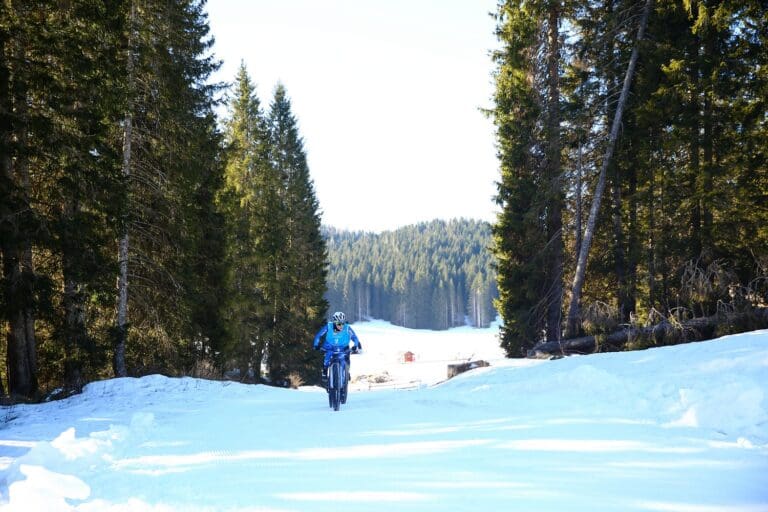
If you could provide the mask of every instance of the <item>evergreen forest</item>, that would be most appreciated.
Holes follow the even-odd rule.
[[[499,310],[503,320],[502,345],[512,358],[527,354],[543,337],[559,353],[566,341],[593,335],[589,350],[602,349],[608,336],[618,329],[630,332],[614,348],[623,349],[712,336],[768,326],[768,207],[768,10],[761,0],[628,0],[544,1],[500,0],[495,16],[498,47],[493,51],[495,95],[489,114],[495,125],[501,174],[496,201],[502,211],[493,227],[494,249],[498,263]],[[651,337],[642,335],[649,326],[660,326]]]
[[[645,347],[768,326],[768,8],[758,0],[499,0],[488,22],[499,43],[488,51],[494,93],[486,113],[495,127],[499,174],[495,201],[499,215],[492,225],[470,220],[437,221],[377,234],[323,228],[303,140],[287,88],[280,84],[261,98],[245,64],[224,84],[212,79],[218,68],[204,0],[4,0],[0,11],[0,398],[18,401],[67,396],[95,379],[156,373],[295,385],[316,380],[319,355],[310,351],[310,340],[331,309],[345,311],[351,320],[377,317],[403,326],[442,329],[465,324],[484,326],[501,315],[500,342],[510,357],[527,356],[551,342],[560,354],[568,341],[589,339],[586,351]]]
[[[496,317],[493,301],[497,296],[495,282],[496,278],[490,249],[492,242],[490,225],[484,222],[463,219],[447,221],[437,220],[381,233],[351,232],[325,228],[329,259],[327,299],[332,309],[344,311],[348,319],[353,321],[374,318],[387,320],[399,326],[440,330],[467,324],[478,327],[487,327]]]
[[[76,0],[65,2],[8,0],[0,8],[0,260],[2,264],[0,394],[20,401],[77,393],[88,381],[115,376],[139,376],[151,373],[220,377],[226,372],[237,379],[282,384],[299,381],[317,373],[317,358],[307,343],[325,316],[326,253],[315,195],[298,126],[286,88],[277,86],[268,105],[262,106],[244,65],[228,87],[210,81],[219,64],[211,52],[212,41],[203,0]],[[226,114],[220,120],[215,113],[223,101]]]

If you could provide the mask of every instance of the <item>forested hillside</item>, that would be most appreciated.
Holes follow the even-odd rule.
[[[511,357],[525,354],[544,332],[548,340],[610,332],[620,326],[641,326],[663,322],[676,334],[665,339],[691,339],[761,326],[759,308],[768,304],[768,201],[768,10],[764,1],[625,0],[547,2],[499,1],[496,17],[499,46],[494,53],[496,90],[491,116],[496,126],[501,175],[496,201],[503,211],[494,227],[495,252],[499,262],[500,311],[504,321],[502,341]],[[688,318],[716,316],[716,329],[686,328]],[[663,342],[655,339],[631,340],[630,347]]]
[[[467,219],[424,223],[378,234],[341,231],[331,228],[325,230],[329,255],[328,291],[327,296],[331,309],[343,310],[351,320],[374,318],[387,320],[397,325],[415,328],[443,329],[466,324],[485,328],[497,317],[492,303],[496,293],[493,258],[489,250],[491,239],[490,224]]]

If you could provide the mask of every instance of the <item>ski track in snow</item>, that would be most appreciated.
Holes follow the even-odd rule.
[[[108,380],[89,384],[83,394],[59,402],[9,407],[0,409],[0,511],[153,512],[182,511],[411,511],[548,510],[555,511],[768,512],[768,331],[758,331],[707,342],[637,352],[575,357],[546,362],[502,360],[493,330],[458,329],[440,333],[395,328],[381,321],[354,325],[367,353],[352,360],[352,376],[389,372],[389,388],[371,390],[361,381],[339,413],[329,410],[325,393],[311,386],[296,390],[157,376]],[[493,366],[477,369],[444,382],[446,363],[470,358],[490,360]],[[405,349],[417,352],[417,362],[409,365],[398,362]],[[392,389],[412,382],[417,377],[416,389]]]

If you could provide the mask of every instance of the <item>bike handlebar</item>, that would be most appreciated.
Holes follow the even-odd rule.
[[[324,352],[345,353],[353,353],[353,349],[349,347],[327,347],[324,345],[320,347]]]

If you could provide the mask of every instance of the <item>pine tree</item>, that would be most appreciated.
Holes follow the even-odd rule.
[[[126,367],[133,375],[149,371],[185,372],[201,353],[211,354],[223,328],[215,315],[207,318],[203,311],[217,311],[218,297],[199,284],[217,281],[216,247],[205,246],[221,221],[212,211],[207,187],[215,187],[220,174],[218,137],[212,108],[214,88],[206,83],[216,65],[207,54],[210,42],[201,2],[177,2],[81,0],[54,5],[8,1],[0,11],[0,142],[3,146],[2,199],[3,325],[7,327],[11,393],[34,397],[37,366],[42,387],[64,386],[73,392],[93,378],[109,375],[111,349],[111,331],[133,332],[138,336],[126,346]],[[125,237],[127,226],[131,239],[131,324],[120,322],[114,330],[114,285],[117,268],[114,240]],[[127,55],[133,56],[135,82],[130,79]],[[123,149],[126,139],[132,144],[131,159]]]
[[[8,327],[2,339],[7,340],[6,351],[9,394],[25,397],[33,397],[37,391],[36,349],[33,284],[35,275],[31,254],[32,240],[30,236],[35,220],[30,207],[29,152],[27,135],[29,122],[27,99],[30,65],[24,65],[29,47],[36,42],[26,22],[32,10],[10,2],[0,12],[0,255],[2,259],[2,320]],[[0,394],[5,391],[0,384]]]
[[[567,331],[569,336],[575,336],[578,331],[577,324],[580,314],[580,306],[582,289],[586,267],[586,261],[590,249],[602,198],[602,194],[605,187],[607,169],[611,164],[622,119],[639,54],[639,46],[644,36],[645,30],[653,5],[653,0],[646,0],[640,19],[636,41],[628,64],[621,92],[611,126],[611,130],[603,158],[601,170],[594,195],[589,218],[578,257],[571,293],[571,300],[567,320]]]
[[[266,121],[245,66],[242,62],[235,81],[225,132],[226,157],[225,181],[218,199],[219,208],[224,216],[226,225],[226,256],[228,277],[225,285],[229,292],[224,316],[229,326],[230,342],[226,350],[244,378],[250,368],[259,373],[264,347],[264,331],[263,326],[266,313],[265,299],[259,285],[264,278],[261,272],[259,247],[260,233],[264,228],[257,214],[258,204],[266,191],[261,188],[264,174],[271,172],[269,158],[269,138]]]
[[[105,362],[106,352],[100,343],[93,318],[100,314],[100,308],[105,305],[114,279],[114,256],[107,249],[115,236],[113,220],[120,212],[123,190],[119,172],[119,158],[114,146],[113,128],[120,111],[119,87],[109,92],[110,83],[121,83],[115,41],[121,24],[120,13],[113,2],[81,2],[64,9],[50,25],[59,35],[50,49],[61,67],[54,71],[59,78],[45,93],[50,104],[59,105],[62,110],[52,118],[55,136],[62,148],[52,163],[56,178],[50,193],[60,205],[52,217],[55,228],[54,248],[61,256],[63,323],[61,335],[64,342],[64,388],[78,392],[85,383],[98,375]]]
[[[138,8],[136,0],[130,0],[126,15],[125,84],[125,111],[122,127],[122,175],[126,181],[130,178],[131,172],[133,152],[133,122],[136,90],[135,63],[135,55],[137,43]],[[129,233],[127,211],[120,218],[118,248],[117,311],[114,337],[113,370],[116,377],[125,377],[127,373],[125,354],[125,349],[128,326],[128,283]]]
[[[546,310],[545,337],[550,340],[559,340],[561,336],[563,298],[564,256],[563,227],[564,194],[565,185],[561,173],[562,148],[560,122],[561,118],[560,89],[560,40],[561,36],[560,29],[562,6],[561,0],[554,0],[547,3],[544,15],[546,19],[545,53],[546,69],[545,121],[543,137],[546,141],[543,183],[546,188],[545,224],[547,240],[545,262],[546,285],[545,292]]]
[[[283,181],[283,196],[286,225],[282,261],[284,279],[280,285],[284,314],[279,315],[284,321],[284,326],[274,326],[279,338],[274,339],[275,347],[280,354],[280,360],[273,358],[270,373],[275,379],[285,379],[290,372],[298,372],[304,380],[309,380],[315,371],[309,342],[323,319],[327,308],[325,299],[327,255],[324,240],[320,231],[319,203],[316,198],[303,145],[285,88],[280,83],[275,90],[273,100],[270,106],[269,119],[272,164]]]
[[[496,199],[501,211],[493,228],[495,256],[497,260],[499,297],[497,308],[502,316],[501,343],[510,357],[519,357],[546,327],[546,301],[542,301],[546,283],[545,265],[542,254],[546,245],[546,231],[542,223],[542,198],[538,191],[541,185],[540,123],[541,102],[536,90],[536,63],[532,60],[536,53],[538,23],[534,14],[521,2],[509,2],[498,5],[497,22],[497,35],[503,46],[492,55],[497,67],[495,74],[496,85],[495,108],[490,112],[497,130],[498,155],[501,165],[501,178]]]
[[[201,193],[201,188],[216,182],[220,169],[215,117],[212,109],[217,86],[207,82],[218,64],[210,54],[212,43],[202,1],[175,0],[170,2],[136,2],[136,12],[129,35],[133,36],[133,77],[130,92],[132,131],[127,226],[130,243],[128,258],[132,280],[128,301],[130,316],[127,333],[126,362],[132,374],[163,370],[173,372],[189,370],[211,347],[207,346],[214,332],[220,331],[216,321],[205,321],[203,326],[189,320],[215,297],[214,293],[201,294],[199,283],[216,277],[217,266],[201,264],[200,249],[211,247],[205,237],[216,230],[216,215],[211,215],[213,195]],[[215,275],[199,275],[195,272],[211,272]]]
[[[104,249],[108,240],[115,238],[110,223],[120,208],[121,183],[116,172],[117,155],[112,149],[112,123],[120,103],[115,48],[120,26],[119,10],[113,2],[71,2],[51,10],[35,4],[8,11],[19,15],[19,30],[13,38],[17,58],[22,65],[11,76],[17,102],[15,106],[18,148],[16,167],[29,169],[29,196],[26,210],[45,228],[24,226],[27,247],[24,251],[31,256],[33,244],[41,264],[37,269],[47,277],[33,279],[38,283],[51,283],[53,276],[61,276],[56,284],[54,302],[61,307],[56,313],[45,307],[46,331],[61,341],[56,344],[45,342],[48,350],[63,359],[63,381],[68,390],[77,391],[89,377],[96,375],[105,357],[94,330],[102,314],[100,309],[113,274],[113,259]],[[19,304],[34,305],[35,297]],[[28,333],[33,329],[27,317]]]

